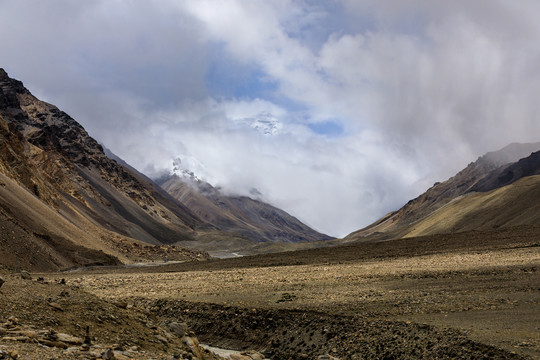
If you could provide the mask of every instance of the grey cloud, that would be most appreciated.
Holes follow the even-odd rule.
[[[435,181],[452,174],[483,153],[516,141],[538,141],[540,76],[537,69],[540,52],[539,4],[534,0],[501,1],[488,0],[435,2],[426,0],[399,1],[354,0],[333,2],[291,1],[94,1],[90,2],[21,0],[0,2],[0,40],[3,45],[0,63],[11,75],[24,81],[35,94],[67,111],[114,152],[147,173],[158,173],[172,166],[172,161],[180,155],[200,160],[199,175],[229,191],[246,194],[255,186],[267,199],[316,227],[333,235],[345,235],[403,204]],[[224,51],[231,65],[231,80],[246,67],[259,70],[273,86],[267,99],[242,98],[208,93],[208,68]],[[330,138],[314,134],[305,124],[331,120],[340,122],[346,130],[340,138]],[[271,137],[257,131],[248,122],[266,111],[280,121],[280,131]],[[286,99],[283,104],[271,103],[277,99]],[[301,108],[288,107],[287,102]]]

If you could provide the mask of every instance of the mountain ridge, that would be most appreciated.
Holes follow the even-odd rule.
[[[529,143],[523,144],[513,143],[500,150],[487,153],[468,165],[454,176],[443,182],[435,184],[425,192],[416,198],[411,200],[400,209],[390,213],[365,228],[356,231],[345,237],[345,241],[382,240],[401,237],[419,233],[411,230],[419,223],[448,206],[475,193],[487,193],[512,184],[525,177],[540,173],[540,143]],[[461,231],[462,227],[457,226],[451,229],[445,229],[438,226],[439,231]],[[463,225],[463,229],[473,230]],[[489,195],[478,195],[481,197]]]
[[[21,81],[10,78],[5,70],[0,69],[0,174],[7,185],[0,190],[0,225],[4,231],[0,235],[0,253],[13,255],[2,262],[12,267],[19,264],[30,270],[48,270],[92,264],[115,264],[152,259],[205,259],[209,254],[195,249],[210,242],[219,248],[227,250],[229,240],[237,235],[221,229],[198,216],[183,203],[169,194],[150,179],[119,159],[107,156],[106,151],[80,124],[60,109],[33,96]],[[17,246],[23,249],[37,249],[35,257],[25,258],[25,251],[11,251]],[[241,244],[251,246],[255,242],[242,235]],[[8,230],[15,233],[19,236],[11,236]]]
[[[170,195],[183,203],[196,214],[207,222],[239,239],[249,239],[254,240],[251,245],[260,245],[260,243],[274,242],[291,243],[322,241],[331,240],[331,237],[320,233],[310,228],[294,217],[284,211],[262,201],[245,196],[236,196],[226,195],[208,183],[196,178],[186,179],[174,174],[170,177],[161,179],[160,184]],[[241,246],[237,245],[235,250],[242,252]],[[242,240],[242,246],[247,246]]]

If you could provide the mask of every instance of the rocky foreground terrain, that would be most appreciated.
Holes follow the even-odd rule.
[[[230,259],[177,263],[151,267],[113,267],[57,273],[32,274],[32,280],[4,270],[1,276],[6,280],[0,290],[0,352],[4,358],[37,359],[51,358],[68,359],[170,359],[175,358],[194,359],[218,358],[197,343],[245,352],[226,356],[232,359],[252,359],[265,357],[275,359],[540,359],[540,227],[521,227],[512,229],[423,237],[324,249]]]

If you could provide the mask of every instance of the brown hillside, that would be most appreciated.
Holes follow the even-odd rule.
[[[540,143],[522,144],[514,143],[496,152],[488,153],[469,165],[453,177],[442,183],[437,183],[420,196],[410,201],[400,209],[387,215],[368,227],[354,232],[346,237],[345,241],[387,239],[400,237],[410,232],[412,228],[423,222],[425,218],[441,209],[449,206],[462,197],[477,191],[488,191],[515,182],[524,176],[533,175],[538,168],[538,154],[531,153],[540,149]],[[502,174],[511,174],[510,178],[505,180],[501,178]],[[458,227],[454,229],[447,229],[443,232],[458,231]],[[489,222],[494,226],[501,226],[505,224]],[[486,214],[485,216],[497,217],[496,214]],[[442,224],[439,228],[443,228]]]
[[[100,263],[109,264],[136,259],[129,250],[133,246],[143,246],[140,242],[154,244],[170,244],[192,239],[197,229],[205,223],[180,204],[162,195],[154,185],[106,156],[102,148],[77,122],[54,106],[36,99],[19,81],[10,78],[4,70],[0,69],[0,172],[2,176],[0,207],[2,211],[0,252],[7,255],[2,257],[2,263],[11,266],[19,265],[26,268],[43,270]]]
[[[446,233],[468,230],[485,230],[503,226],[518,225],[534,225],[540,211],[534,202],[536,178],[524,179],[540,172],[540,152],[531,153],[531,149],[540,149],[540,143],[534,144],[512,144],[497,152],[489,153],[470,164],[455,176],[442,183],[438,183],[417,198],[408,202],[403,208],[384,217],[375,223],[346,237],[345,241],[386,239],[410,236]],[[505,163],[513,158],[515,162]]]
[[[329,236],[319,233],[305,225],[296,218],[285,212],[266,203],[243,196],[228,196],[207,183],[196,179],[182,179],[174,174],[160,185],[173,197],[184,204],[195,214],[221,231],[229,235],[229,241],[216,242],[214,233],[209,233],[199,236],[200,245],[207,250],[219,251],[250,252],[250,248],[261,242],[276,243],[274,242],[289,243],[308,242],[330,240]]]

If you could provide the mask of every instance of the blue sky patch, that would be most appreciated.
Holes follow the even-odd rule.
[[[208,89],[212,97],[218,97],[245,99],[256,99],[254,98],[266,99],[271,98],[277,90],[278,86],[277,82],[272,79],[267,75],[258,67],[252,64],[247,64],[238,62],[227,56],[226,52],[218,50],[214,57],[214,59],[207,70],[205,81]]]
[[[308,124],[308,127],[314,132],[320,135],[323,135],[331,137],[337,137],[343,135],[344,131],[344,127],[340,123],[336,121],[328,120],[328,121],[317,123]]]

